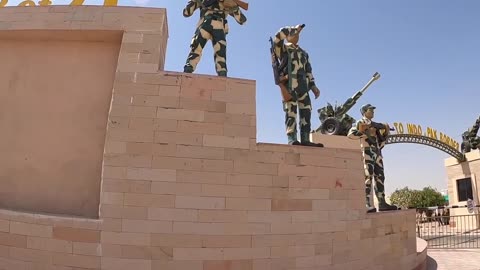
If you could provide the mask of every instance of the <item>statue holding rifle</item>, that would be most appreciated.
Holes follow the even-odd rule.
[[[194,35],[191,42],[190,49],[184,68],[184,72],[189,73],[193,73],[201,58],[203,49],[209,39],[211,40],[214,51],[214,58],[217,75],[226,77],[228,72],[226,60],[227,43],[226,38],[229,29],[227,19],[228,15],[232,16],[242,26],[247,20],[240,8],[248,11],[248,3],[238,0],[189,0],[183,11],[183,16],[188,17],[192,16],[196,9],[200,9],[200,18]]]
[[[385,179],[383,163],[383,159],[381,151],[383,147],[384,147],[391,129],[388,124],[383,124],[371,121],[373,120],[375,107],[370,104],[367,104],[361,107],[360,111],[363,117],[349,130],[348,137],[352,139],[360,139],[362,148],[365,173],[365,188],[367,213],[376,212],[376,209],[373,205],[373,200],[371,197],[371,190],[374,179],[375,188],[375,192],[379,205],[379,210],[382,211],[397,210],[397,206],[389,205],[385,199],[385,192],[384,183]]]
[[[275,41],[270,38],[271,46],[272,67],[273,67],[275,83],[280,87],[285,115],[286,134],[288,139],[288,143],[292,145],[301,145],[308,146],[323,147],[322,143],[314,143],[310,141],[311,123],[311,114],[312,106],[309,94],[310,89],[314,93],[316,100],[320,95],[320,90],[316,87],[309,58],[308,53],[298,45],[300,32],[304,29],[305,24],[294,26],[285,26],[278,31],[275,36]],[[297,110],[299,111],[300,139],[300,143],[297,138]]]
[[[480,138],[477,134],[480,128],[480,117],[478,117],[478,118],[472,127],[470,128],[462,134],[462,138],[463,140],[461,146],[462,153],[466,153],[471,152],[472,149],[475,149],[480,148]]]

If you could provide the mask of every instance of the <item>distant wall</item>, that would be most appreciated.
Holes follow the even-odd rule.
[[[115,78],[134,69],[155,72],[163,68],[166,42],[168,36],[164,11],[155,10],[143,14],[144,9],[132,9],[125,13],[126,8],[80,7],[7,7],[0,9],[0,122],[1,133],[0,148],[0,207],[4,209],[99,218],[100,190],[107,123]],[[142,14],[149,25],[140,32],[130,31],[138,28],[138,14]]]
[[[122,33],[117,33],[109,40],[104,41],[62,40],[62,32],[58,32],[49,40],[39,40],[39,35],[32,39],[17,38],[28,36],[29,32],[17,31],[0,40],[0,107],[2,138],[0,142],[0,180],[0,207],[12,209],[94,217],[98,215],[100,185],[106,124],[111,97]]]
[[[445,164],[448,180],[448,185],[449,205],[467,205],[465,198],[459,197],[459,186],[457,181],[463,179],[469,179],[471,190],[471,194],[475,204],[479,205],[480,193],[479,187],[480,167],[480,150],[476,149],[466,154],[466,162],[459,163],[455,158],[450,158],[445,160]],[[459,224],[451,223],[450,226],[455,226],[460,228],[471,229],[480,228],[480,220],[477,215],[467,219],[458,219],[455,221]],[[468,212],[468,208],[464,207],[450,210],[450,215],[471,215],[473,214]],[[466,190],[467,186],[461,187],[462,191]],[[478,208],[475,208],[475,212],[478,213]],[[465,225],[460,223],[465,220]]]

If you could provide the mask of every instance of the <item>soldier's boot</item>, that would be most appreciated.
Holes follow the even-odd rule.
[[[377,210],[370,202],[368,196],[367,199],[367,204],[366,202],[367,213],[372,213],[377,212]]]
[[[386,199],[383,198],[379,199],[379,211],[389,211],[398,210],[398,207],[393,205],[388,204],[385,200]]]
[[[366,198],[366,203],[367,213],[373,213],[377,211],[377,210],[373,205],[370,198],[370,195],[367,195]],[[370,194],[370,190],[371,186],[367,184],[366,190],[367,194]]]
[[[217,75],[223,77],[227,77],[227,71],[219,71],[218,70]]]
[[[192,66],[186,65],[184,67],[184,73],[193,73],[193,71],[194,71]]]
[[[320,143],[314,143],[310,141],[309,137],[309,133],[303,132],[301,134],[301,145],[305,146],[320,147],[324,147],[324,145]]]
[[[296,132],[294,133],[287,134],[288,142],[289,145],[301,145],[299,141],[298,142],[297,137]]]

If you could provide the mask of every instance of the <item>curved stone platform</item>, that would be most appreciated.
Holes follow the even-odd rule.
[[[363,168],[359,149],[321,148],[256,143],[255,81],[162,71],[167,37],[166,14],[165,9],[154,9],[119,7],[13,7],[0,9],[0,25],[2,29],[37,30],[27,39],[16,33],[0,31],[4,39],[32,43],[32,39],[50,40],[61,30],[76,30],[56,36],[56,40],[93,42],[95,47],[108,41],[103,38],[113,33],[110,43],[118,42],[118,60],[113,63],[112,87],[108,86],[108,76],[96,79],[103,82],[100,90],[112,96],[76,113],[97,121],[95,132],[85,133],[84,150],[73,153],[50,147],[49,152],[42,148],[26,153],[36,157],[64,154],[64,159],[75,161],[97,159],[102,170],[96,170],[94,165],[83,167],[89,190],[97,188],[98,192],[85,192],[73,178],[79,174],[78,169],[60,165],[64,181],[52,181],[48,194],[25,193],[23,189],[11,189],[11,197],[23,196],[24,200],[0,202],[13,210],[0,210],[0,269],[70,270],[89,269],[116,270],[180,270],[261,270],[420,269],[425,253],[418,253],[415,234],[415,214],[414,210],[365,214],[363,194]],[[48,89],[64,89],[69,81],[45,72],[50,84]],[[21,179],[24,185],[39,189],[48,184],[35,182],[35,173]],[[94,57],[99,52],[83,51],[84,45],[78,47],[84,54],[77,54],[58,64],[76,60],[80,55]],[[52,113],[59,103],[50,103],[38,109],[38,113]],[[91,135],[100,136],[103,129],[105,141],[88,143]],[[78,68],[79,75],[94,67],[85,63]],[[84,99],[70,99],[72,106],[85,105]],[[100,206],[98,212],[91,206],[77,209],[91,201]],[[48,100],[55,99],[54,90],[44,92]],[[69,123],[72,112],[64,118],[58,118],[59,123]],[[83,90],[76,85],[71,85],[72,94]],[[12,123],[21,119],[22,115],[10,115]],[[56,138],[65,139],[65,134],[51,133]],[[40,91],[26,87],[23,91]],[[24,100],[13,100],[23,106]],[[52,121],[45,121],[46,126],[53,125]],[[50,128],[38,127],[38,132]],[[99,36],[97,30],[106,31]],[[120,32],[121,38],[114,37]]]

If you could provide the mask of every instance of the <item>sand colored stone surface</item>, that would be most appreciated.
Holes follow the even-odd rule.
[[[98,219],[73,217],[77,209],[58,201],[63,217],[39,204],[39,208],[22,213],[13,202],[12,210],[0,210],[0,269],[41,270],[45,269],[66,270],[92,269],[113,270],[235,270],[336,270],[351,269],[400,270],[423,269],[427,249],[418,250],[415,228],[415,212],[411,210],[366,215],[364,203],[363,167],[360,150],[333,147],[319,148],[257,143],[255,81],[162,71],[167,35],[166,13],[165,9],[84,7],[60,7],[30,8],[14,7],[0,9],[0,25],[1,29],[32,30],[107,30],[122,33],[111,93],[111,100],[100,102],[98,115],[91,116],[93,123],[104,116],[105,142],[98,142],[103,151],[98,193],[88,192],[87,199],[71,192],[74,201],[99,199]],[[86,32],[71,31],[64,39],[91,40],[92,36]],[[52,178],[52,189],[56,190],[62,182]],[[102,95],[108,95],[108,84],[103,84]],[[76,183],[66,179],[66,189]],[[82,174],[74,170],[64,170],[68,174]],[[39,33],[36,38],[44,38],[46,33]],[[104,115],[100,115],[101,108],[107,108]],[[95,175],[95,169],[84,170]],[[84,191],[78,186],[79,195]]]
[[[466,154],[466,161],[460,163],[454,158],[449,158],[445,160],[445,164],[448,180],[449,204],[454,205],[463,206],[467,205],[467,201],[459,201],[459,193],[457,184],[457,180],[468,178],[471,178],[471,184],[473,200],[476,205],[480,204],[479,201],[479,182],[478,175],[480,175],[480,151],[477,149]],[[480,228],[480,220],[477,216],[473,216],[464,224],[455,224],[456,227],[467,229],[476,229]],[[461,208],[451,209],[450,215],[470,215],[466,206]],[[457,222],[461,222],[460,218]],[[478,211],[478,209],[474,211]]]

